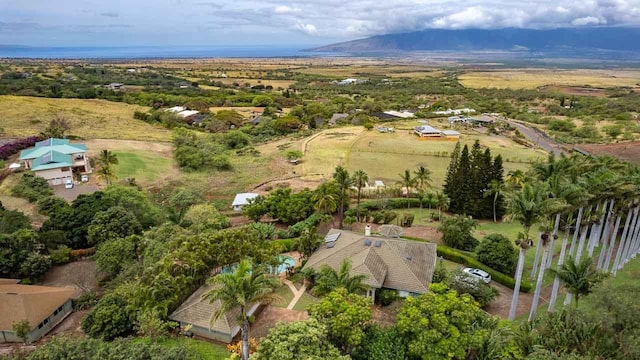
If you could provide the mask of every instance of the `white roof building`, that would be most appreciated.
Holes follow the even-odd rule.
[[[166,110],[166,111],[175,113],[179,113],[185,111],[186,109],[185,107],[181,106],[175,106]]]
[[[186,118],[195,115],[199,113],[199,111],[193,110],[183,110],[185,111],[178,112],[177,115],[183,118]]]
[[[391,111],[387,111],[383,112],[384,114],[389,115],[394,117],[403,118],[411,118],[415,116],[414,113],[407,111],[399,111],[389,110]]]
[[[255,198],[259,196],[259,194],[255,193],[240,193],[235,195],[235,197],[232,204],[234,211],[241,211],[243,206],[248,204],[250,200]]]
[[[463,108],[459,109],[448,109],[444,111],[437,111],[433,112],[433,114],[442,115],[457,115],[471,113],[476,113],[475,109],[466,108]]]

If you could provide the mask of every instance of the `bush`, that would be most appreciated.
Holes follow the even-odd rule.
[[[80,310],[86,310],[94,306],[98,303],[99,299],[98,295],[94,292],[83,292],[79,298],[73,301],[73,309],[77,311]]]
[[[478,246],[476,250],[477,258],[479,261],[490,267],[503,273],[513,275],[516,269],[517,261],[517,251],[512,242],[506,237],[500,234],[492,234],[485,237]]]
[[[459,294],[468,294],[474,298],[479,303],[481,307],[488,305],[491,301],[497,297],[499,293],[496,289],[481,281],[459,270],[450,273],[445,282],[448,286]]]
[[[371,213],[372,222],[375,224],[388,224],[390,223],[397,218],[398,214],[392,211],[387,211],[383,210],[381,211],[375,211]]]
[[[29,137],[13,141],[0,146],[0,160],[4,160],[24,149],[34,146],[36,142],[40,141],[39,137],[32,136],[34,137]]]
[[[381,290],[377,292],[378,299],[379,303],[383,306],[387,306],[391,304],[395,301],[399,299],[399,297],[396,291],[391,289],[381,289]]]
[[[63,246],[59,246],[57,249],[50,251],[49,255],[54,265],[59,265],[68,263],[71,259],[71,249],[64,245],[61,245]]]
[[[52,194],[52,191],[47,181],[43,178],[30,173],[24,173],[18,182],[12,190],[13,195],[27,199],[31,202],[35,202],[42,198],[46,197]]]
[[[52,196],[48,196],[50,197],[45,197],[38,200],[36,205],[40,214],[49,216],[52,213],[62,208],[69,207],[68,203],[63,199],[58,197]]]
[[[415,217],[414,215],[409,213],[404,213],[401,222],[401,226],[406,227],[411,227],[414,221]]]
[[[95,338],[100,338],[107,341],[126,336],[132,333],[134,329],[134,317],[130,307],[122,296],[118,294],[112,293],[102,298],[92,310],[82,321],[82,330],[88,335]]]
[[[443,220],[438,230],[443,233],[443,241],[446,245],[460,250],[471,251],[478,245],[478,240],[473,237],[472,233],[479,223],[477,221],[465,216],[457,215],[456,216]]]
[[[289,252],[293,251],[296,243],[296,239],[280,239],[272,241],[272,244],[280,249],[280,252]]]
[[[31,229],[31,220],[25,215],[21,212],[13,210],[0,210],[0,234],[11,234],[21,229]]]

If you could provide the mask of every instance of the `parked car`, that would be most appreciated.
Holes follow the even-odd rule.
[[[74,185],[72,179],[67,179],[64,181],[64,185],[66,189],[72,189]]]
[[[84,182],[88,182],[89,178],[90,177],[86,174],[82,174],[84,175],[81,175],[81,181]]]
[[[491,275],[486,272],[482,270],[475,268],[466,268],[462,270],[465,273],[486,283],[490,283],[491,279]]]

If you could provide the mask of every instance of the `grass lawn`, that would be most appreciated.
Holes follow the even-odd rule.
[[[302,311],[306,311],[307,307],[312,304],[318,303],[321,300],[311,295],[307,292],[305,292],[300,298],[296,304],[293,309],[295,310]]]
[[[14,136],[18,137],[36,135],[43,131],[51,119],[57,116],[61,116],[71,125],[68,134],[77,136],[84,139],[104,138],[109,139],[123,139],[153,141],[169,141],[171,135],[170,131],[160,126],[154,126],[133,118],[134,111],[148,111],[147,107],[103,100],[67,99],[57,99],[17,96],[0,96],[0,128],[4,129],[6,136]]]
[[[118,157],[118,164],[114,166],[115,173],[118,179],[135,178],[137,182],[142,184],[149,183],[162,179],[169,176],[174,165],[171,159],[160,156],[156,153],[149,151],[138,150],[140,151],[112,151]]]
[[[275,302],[271,305],[282,308],[286,308],[291,301],[293,299],[294,295],[291,291],[291,289],[286,285],[282,285],[274,291],[275,294],[282,298],[282,301]]]
[[[228,358],[230,354],[224,345],[185,337],[170,337],[156,340],[158,344],[169,349],[170,349],[179,345],[183,345],[194,354],[193,360],[223,360]],[[136,339],[133,341],[142,342],[148,342],[151,340],[144,338],[146,339]]]

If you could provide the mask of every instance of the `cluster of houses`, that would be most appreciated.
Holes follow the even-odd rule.
[[[482,126],[487,126],[492,124],[496,122],[500,118],[500,114],[481,114],[483,115],[475,116],[457,115],[448,117],[448,121],[450,125],[459,124],[466,124]]]
[[[167,112],[170,112],[175,114],[189,124],[198,124],[202,122],[206,116],[198,111],[194,110],[187,109],[186,107],[180,106],[176,106],[166,109]]]

